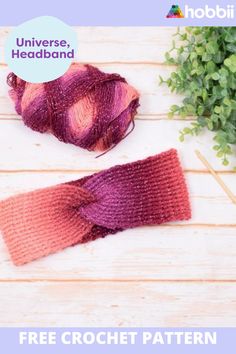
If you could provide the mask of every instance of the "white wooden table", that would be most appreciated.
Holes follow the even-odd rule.
[[[236,175],[231,166],[223,168],[212,150],[212,135],[208,132],[183,144],[178,141],[178,131],[189,123],[178,119],[168,120],[167,113],[170,105],[180,101],[180,97],[170,94],[167,88],[158,86],[159,73],[165,77],[174,69],[164,64],[164,52],[170,48],[174,28],[119,28],[77,27],[80,61],[93,64],[108,72],[117,72],[126,77],[141,93],[141,105],[133,133],[110,152],[99,159],[95,159],[96,155],[70,145],[62,144],[51,136],[36,133],[26,128],[16,114],[7,93],[6,76],[9,70],[3,61],[3,46],[9,29],[0,27],[0,198],[74,179],[114,165],[137,160],[173,147],[179,150],[191,196],[193,216],[189,222],[171,224],[130,230],[83,245],[74,247],[22,267],[15,267],[11,262],[4,243],[0,237],[0,325],[5,326],[236,326],[236,208],[194,155],[196,147],[204,154],[232,190],[236,193]]]

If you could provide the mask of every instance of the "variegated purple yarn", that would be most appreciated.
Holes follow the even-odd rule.
[[[105,151],[117,144],[123,139],[130,124],[133,121],[139,105],[139,93],[131,86],[127,84],[126,80],[117,74],[107,74],[90,65],[83,65],[74,63],[63,76],[53,81],[41,84],[29,83],[21,79],[11,72],[8,76],[8,83],[11,87],[10,96],[15,103],[15,108],[18,114],[21,115],[25,125],[36,131],[43,133],[50,132],[54,135],[61,141],[79,146],[88,150]]]

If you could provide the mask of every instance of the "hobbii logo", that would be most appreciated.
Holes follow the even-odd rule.
[[[216,18],[223,19],[225,18],[230,19],[234,19],[234,5],[228,5],[225,7],[221,7],[217,4],[214,8],[207,5],[206,4],[204,8],[193,8],[186,5],[185,8],[185,18],[190,18],[195,19],[193,18],[201,19],[205,17],[209,18],[210,19]]]

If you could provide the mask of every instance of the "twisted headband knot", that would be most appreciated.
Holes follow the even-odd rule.
[[[84,178],[52,187],[42,189],[9,198],[0,204],[0,227],[14,263],[20,265],[53,253],[72,245],[87,242],[129,228],[147,225],[156,225],[172,221],[189,219],[191,215],[187,189],[179,160],[176,152],[174,149],[143,160],[114,167]]]

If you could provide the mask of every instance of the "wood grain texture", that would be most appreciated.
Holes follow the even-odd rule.
[[[217,227],[199,226],[189,227],[163,226],[159,227],[142,228],[125,231],[117,235],[111,236],[86,244],[75,246],[51,256],[17,268],[12,264],[6,251],[6,247],[1,239],[0,244],[0,282],[11,280],[52,280],[56,281],[81,280],[99,280],[104,279],[112,281],[127,280],[137,280],[141,281],[152,280],[162,281],[169,280],[196,281],[232,281],[236,279],[235,227],[227,227],[221,228]]]
[[[22,170],[34,169],[38,170],[42,169],[79,170],[98,170],[110,167],[116,164],[121,164],[138,160],[171,148],[178,149],[185,170],[207,170],[195,155],[195,149],[200,150],[216,170],[231,170],[236,164],[236,157],[232,157],[232,164],[226,168],[221,164],[220,160],[215,157],[215,151],[212,150],[213,140],[213,136],[210,132],[204,133],[196,138],[187,138],[185,143],[179,142],[179,131],[185,127],[188,123],[181,121],[160,120],[162,121],[137,121],[133,132],[116,147],[106,154],[99,158],[97,152],[89,152],[72,145],[60,143],[54,136],[47,134],[41,134],[27,129],[21,121],[0,121],[0,141],[5,152],[2,156],[0,162],[0,170]]]
[[[77,34],[78,42],[79,46],[78,59],[83,62],[87,63],[88,62],[95,63],[122,62],[138,63],[142,62],[153,63],[163,63],[165,59],[164,53],[171,47],[172,35],[176,32],[176,28],[170,27],[108,27],[74,27]],[[2,50],[10,28],[0,27],[0,47]]]
[[[4,241],[0,239],[0,307],[1,325],[12,326],[162,326],[236,326],[236,208],[193,153],[195,149],[200,150],[236,195],[235,173],[236,157],[232,158],[232,164],[226,168],[222,166],[211,149],[213,135],[207,131],[195,139],[190,138],[183,144],[178,141],[179,130],[191,122],[182,121],[176,117],[174,121],[167,120],[167,113],[171,104],[181,103],[182,97],[170,93],[165,86],[158,86],[158,75],[166,77],[176,68],[164,65],[164,54],[171,47],[172,35],[177,29],[156,27],[134,28],[76,27],[79,45],[79,61],[91,63],[108,72],[119,72],[141,92],[141,104],[133,133],[109,153],[96,160],[96,155],[70,145],[60,143],[54,137],[33,132],[26,128],[16,114],[9,98],[6,77],[9,70],[4,63],[4,43],[10,28],[0,28],[0,199],[23,192],[79,178],[105,168],[143,158],[173,147],[177,148],[184,168],[193,210],[193,217],[189,222],[168,224],[163,226],[134,229],[90,243],[74,247],[22,267],[12,266]]]
[[[235,297],[236,283],[192,283],[172,282],[168,283],[146,282],[88,282],[53,283],[51,282],[29,283],[25,282],[0,284],[0,299],[1,305],[0,310],[1,322],[3,326],[44,326],[101,326],[105,327],[114,326],[124,327],[135,326],[197,326],[201,325],[212,327],[225,325],[232,326],[236,325],[235,309],[236,305]],[[11,294],[11,306],[9,306],[9,294]]]

